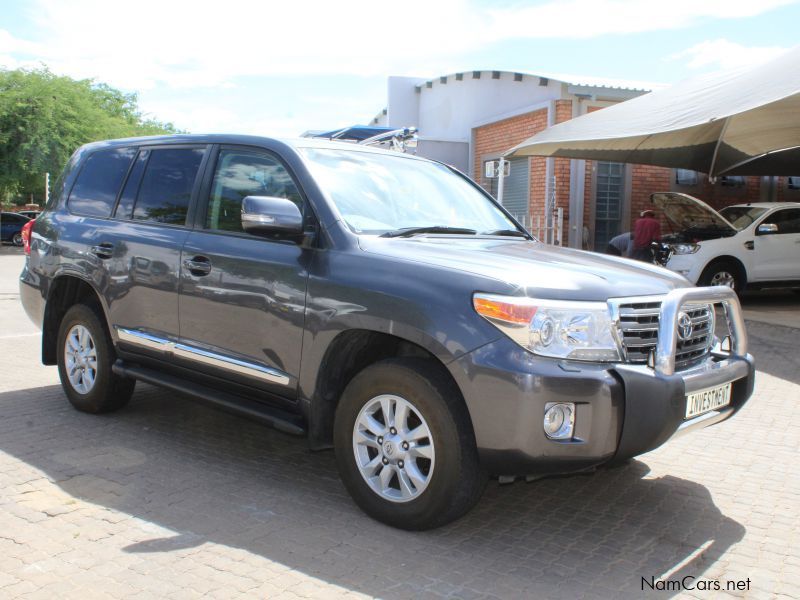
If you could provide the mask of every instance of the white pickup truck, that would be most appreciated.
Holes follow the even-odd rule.
[[[664,215],[673,227],[673,232],[664,236],[662,240],[671,246],[673,253],[666,266],[699,286],[724,285],[740,292],[746,288],[781,287],[800,287],[800,203],[753,203],[733,205],[717,211],[698,199],[682,193],[665,192],[652,194],[651,201]]]

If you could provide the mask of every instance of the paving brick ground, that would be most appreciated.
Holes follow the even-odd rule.
[[[430,597],[487,598],[622,598],[643,596],[641,577],[679,579],[686,575],[722,582],[750,579],[750,591],[736,591],[734,598],[800,598],[800,476],[797,465],[800,436],[800,330],[762,323],[750,323],[751,345],[760,367],[755,396],[735,420],[677,439],[622,468],[579,476],[501,486],[491,482],[477,509],[455,524],[430,533],[399,532],[368,519],[351,503],[337,476],[332,453],[310,453],[303,441],[197,405],[153,387],[141,385],[129,407],[117,414],[98,417],[72,411],[59,388],[55,369],[38,364],[39,339],[20,309],[15,290],[19,255],[0,255],[0,598],[235,597],[273,598]],[[654,597],[730,597],[723,591],[653,592]]]

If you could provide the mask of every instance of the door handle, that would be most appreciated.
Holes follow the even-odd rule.
[[[211,271],[211,262],[206,256],[195,256],[188,259],[184,259],[183,264],[186,269],[193,275],[200,276],[208,275]]]
[[[113,254],[114,245],[109,242],[103,242],[97,245],[96,245],[91,248],[91,252],[98,257],[102,259],[110,259]]]
[[[753,250],[754,248],[754,241],[747,241],[745,242],[744,243],[744,247],[749,250]]]

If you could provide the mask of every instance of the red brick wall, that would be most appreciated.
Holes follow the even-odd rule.
[[[570,187],[570,159],[560,158],[554,159],[554,171],[556,190],[556,208],[563,208],[564,216],[564,230],[562,234],[564,244],[566,245],[568,240],[569,209]],[[572,100],[559,100],[555,102],[555,122],[560,123],[572,119]]]
[[[485,182],[483,176],[483,161],[485,156],[504,152],[547,127],[547,109],[541,109],[475,128],[473,132],[474,136],[474,167],[475,180],[483,185]],[[530,162],[530,210],[535,223],[535,216],[543,213],[545,190],[545,159],[541,157],[531,157]]]

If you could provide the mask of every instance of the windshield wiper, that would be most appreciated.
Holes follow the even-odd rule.
[[[389,238],[398,237],[406,237],[418,234],[430,233],[449,234],[466,234],[473,235],[477,233],[476,230],[465,228],[442,226],[428,226],[424,227],[412,227],[402,228],[384,233],[379,237],[385,237]]]
[[[482,235],[496,236],[500,236],[517,237],[529,238],[529,235],[521,231],[512,229],[502,229],[498,230],[490,231],[486,232],[482,232]]]

